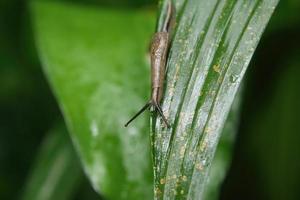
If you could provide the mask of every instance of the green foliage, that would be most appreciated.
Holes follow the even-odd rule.
[[[107,9],[82,8],[74,6],[50,3],[35,3],[33,7],[33,16],[35,20],[35,30],[39,52],[44,69],[50,81],[66,120],[73,141],[83,163],[85,172],[91,180],[94,189],[110,199],[152,199],[152,176],[149,139],[145,118],[135,122],[135,126],[124,128],[124,122],[146,101],[149,72],[145,53],[147,49],[151,31],[154,27],[153,14],[147,11],[131,12],[127,10],[120,10],[116,11]]]
[[[61,200],[70,199],[70,198],[77,188],[82,179],[83,174],[77,158],[67,134],[66,128],[63,126],[57,126],[51,131],[50,131],[42,144],[37,157],[36,162],[31,173],[32,174],[27,182],[27,186],[22,197],[23,200],[52,200],[50,199]]]
[[[157,199],[202,199],[209,200],[224,199],[247,199],[298,200],[299,164],[297,142],[299,138],[298,118],[299,108],[299,61],[298,40],[300,20],[298,0],[285,0],[280,2],[265,37],[253,60],[251,74],[243,88],[246,95],[236,94],[258,41],[278,0],[200,0],[176,0],[176,26],[173,32],[168,64],[168,71],[163,109],[174,127],[168,130],[154,113],[151,118],[151,131],[147,122],[147,113],[141,116],[126,129],[123,124],[147,101],[150,91],[148,50],[151,36],[155,29],[155,14],[144,8],[153,0],[77,0],[35,1],[28,4],[22,0],[0,1],[0,107],[1,116],[0,135],[0,199],[14,199],[19,196],[23,199],[103,199],[153,199],[153,180]],[[63,126],[52,126],[54,121],[62,122],[50,90],[45,83],[47,77],[68,127],[68,133]],[[158,31],[165,18],[167,1],[159,1]],[[237,130],[239,135],[234,153],[233,165],[227,174],[231,161],[234,140]],[[151,139],[154,165],[154,181],[151,161],[150,144]],[[39,60],[47,76],[42,76]],[[33,26],[34,38],[30,30],[30,22]],[[34,44],[38,49],[38,57],[34,51]],[[91,185],[98,193],[92,192]],[[234,97],[236,102],[231,107]]]
[[[236,136],[239,121],[240,111],[240,106],[242,98],[242,89],[239,90],[232,105],[231,110],[226,121],[220,137],[220,141],[217,148],[214,158],[212,162],[206,187],[204,192],[204,200],[215,200],[219,199],[220,189],[221,191],[221,185],[223,182],[230,166],[231,162],[234,143]]]
[[[206,186],[206,182],[213,157],[225,122],[232,103],[258,42],[277,4],[278,0],[264,1],[232,1],[228,0],[220,1],[179,1],[176,5],[177,14],[176,19],[177,25],[169,55],[166,90],[163,102],[163,109],[173,128],[167,129],[161,121],[154,118],[152,126],[152,136],[154,153],[155,179],[155,198],[167,200],[180,199],[202,199]],[[165,15],[162,14],[159,23],[161,25]]]

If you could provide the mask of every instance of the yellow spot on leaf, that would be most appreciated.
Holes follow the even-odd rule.
[[[163,178],[161,179],[160,180],[160,184],[165,184],[166,182],[167,181]]]
[[[202,142],[200,145],[200,151],[202,152],[206,149],[207,145],[207,142]]]
[[[185,152],[185,147],[183,145],[180,150],[180,157],[183,157]]]
[[[154,191],[154,192],[156,196],[160,196],[162,193],[160,189],[156,187]]]
[[[221,72],[220,65],[218,63],[217,65],[213,65],[213,70],[218,73],[220,74]]]
[[[197,165],[195,166],[197,170],[202,171],[203,169],[203,168],[202,164],[198,163],[199,164],[195,164]]]

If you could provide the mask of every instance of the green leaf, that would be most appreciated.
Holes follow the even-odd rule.
[[[63,200],[70,199],[75,190],[74,190],[79,184],[82,179],[83,175],[82,171],[75,153],[67,135],[67,132],[64,126],[58,126],[51,130],[47,135],[41,146],[41,147],[34,164],[32,167],[32,172],[28,179],[22,198],[24,200],[53,200],[51,199],[59,200]]]
[[[225,123],[221,134],[219,143],[217,147],[215,155],[211,165],[211,168],[207,182],[207,185],[204,192],[204,200],[215,200],[219,199],[219,195],[221,187],[231,163],[232,156],[234,143],[238,127],[240,112],[240,106],[242,98],[243,86],[241,86],[240,91],[238,91],[237,95],[233,103],[227,119]]]
[[[64,4],[44,2],[35,2],[32,7],[34,26],[40,58],[45,72],[59,103],[73,141],[81,159],[85,171],[90,179],[95,190],[112,200],[129,199],[153,199],[153,182],[150,151],[149,130],[145,116],[134,122],[134,126],[124,128],[124,124],[146,101],[149,85],[149,67],[146,54],[151,36],[154,28],[154,19],[153,14],[145,10],[117,10],[75,6],[71,4]]]
[[[202,199],[206,187],[206,183],[209,171],[222,130],[232,103],[251,58],[266,25],[279,0],[238,0],[214,0],[210,1],[200,0],[176,1],[176,26],[167,64],[167,80],[165,96],[162,103],[164,113],[172,124],[172,128],[167,129],[159,118],[152,118],[152,134],[155,171],[155,198],[167,200],[180,199],[187,199],[191,200]],[[162,5],[163,11],[159,20],[158,31],[165,17],[167,1]]]

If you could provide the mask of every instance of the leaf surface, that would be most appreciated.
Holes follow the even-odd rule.
[[[74,144],[80,156],[85,171],[92,183],[94,189],[109,199],[115,200],[128,199],[134,200],[147,199],[153,199],[153,179],[151,163],[150,144],[146,117],[145,115],[134,122],[134,125],[124,128],[125,123],[147,100],[149,84],[149,65],[146,54],[151,36],[154,29],[154,14],[146,10],[139,11],[135,10],[116,10],[105,8],[82,7],[71,4],[66,4],[43,2],[35,2],[32,8],[37,44],[43,67],[59,103],[65,119]]]
[[[160,118],[152,117],[152,135],[155,172],[155,199],[171,200],[176,199],[186,199],[191,200],[202,199],[205,191],[208,174],[222,130],[233,101],[252,56],[262,34],[279,0],[213,0],[209,1],[203,0],[174,0],[176,9],[176,26],[173,36],[167,66],[167,77],[165,95],[162,103],[163,111],[171,123],[173,128],[166,128]],[[157,30],[160,30],[166,16],[167,1],[163,2]]]

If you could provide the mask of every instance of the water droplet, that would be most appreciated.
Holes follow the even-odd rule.
[[[230,77],[230,81],[231,83],[235,83],[237,81],[238,77],[237,75],[231,75]]]
[[[200,162],[202,162],[202,166],[206,166],[206,164],[208,164],[206,160],[207,159],[204,159]]]

